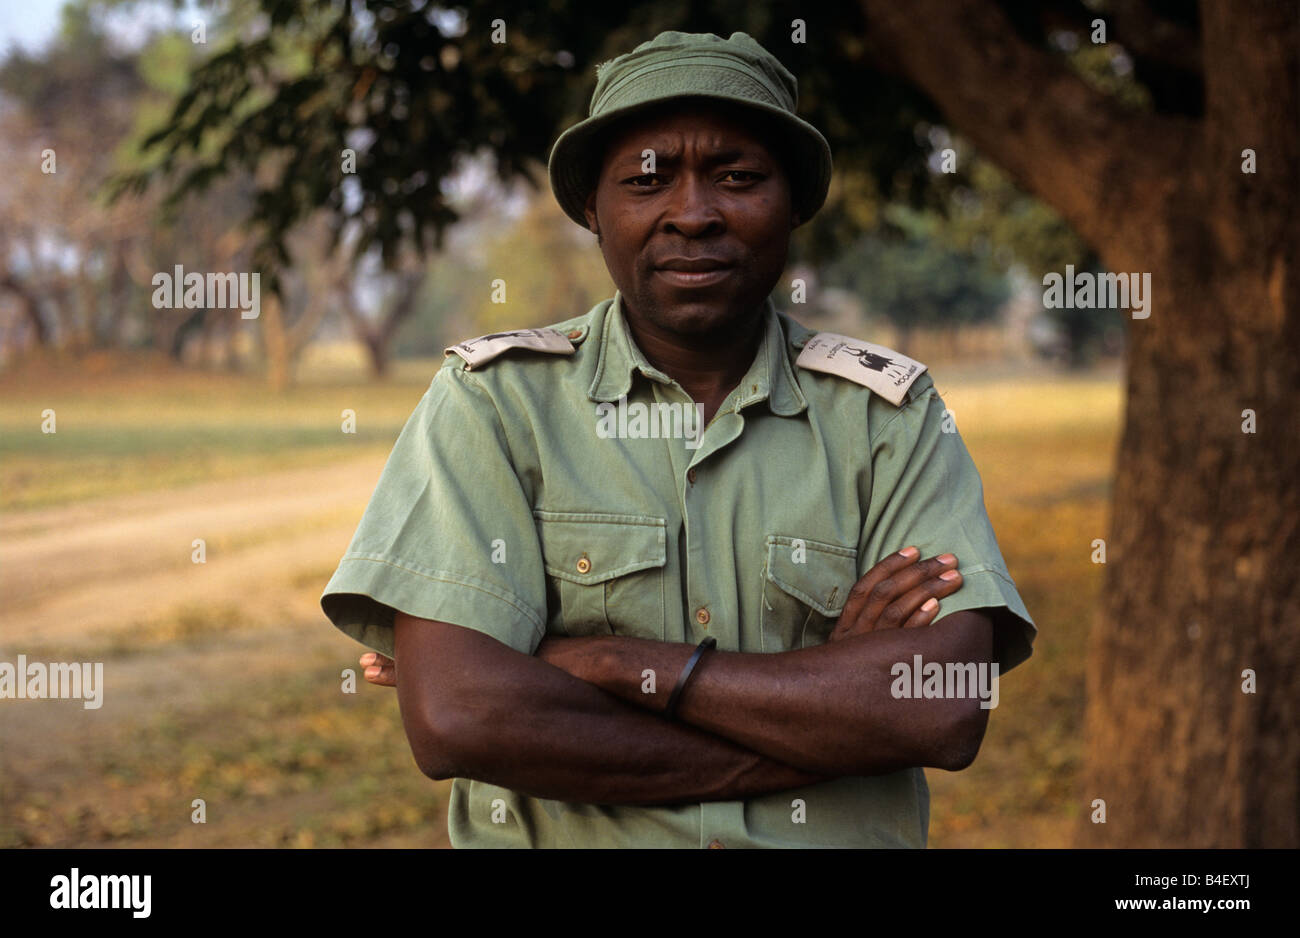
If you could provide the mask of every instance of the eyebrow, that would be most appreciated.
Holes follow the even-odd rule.
[[[754,147],[745,147],[729,146],[706,154],[705,160],[706,166],[738,161],[746,157],[760,159],[764,158],[762,151]],[[613,168],[633,164],[640,165],[643,159],[641,153],[649,147],[643,147],[634,150],[629,149],[610,163]],[[676,165],[680,160],[680,148],[660,150],[655,148],[656,164]]]

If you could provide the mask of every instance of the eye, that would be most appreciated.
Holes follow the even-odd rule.
[[[742,177],[731,181],[742,183],[750,182],[759,180],[763,178],[762,174],[756,172],[743,170],[729,170],[724,173],[724,180],[727,177]]]
[[[631,177],[624,182],[629,183],[635,187],[644,188],[651,188],[658,187],[649,183],[655,182],[662,183],[662,179],[658,174],[650,173]]]

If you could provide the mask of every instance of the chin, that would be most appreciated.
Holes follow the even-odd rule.
[[[665,321],[661,323],[662,327],[681,334],[701,335],[716,332],[731,325],[734,321],[728,310],[686,309],[679,309],[665,314]]]
[[[685,299],[659,296],[649,309],[653,310],[652,321],[662,329],[684,335],[704,335],[726,330],[733,327],[746,318],[749,311],[740,308],[733,297],[725,296],[709,299]]]

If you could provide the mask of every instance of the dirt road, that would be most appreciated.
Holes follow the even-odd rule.
[[[50,646],[106,634],[128,637],[132,629],[177,616],[205,619],[202,610],[236,610],[245,624],[266,624],[286,614],[302,614],[304,600],[311,603],[310,577],[318,576],[317,597],[351,537],[384,462],[372,458],[196,486],[180,490],[131,495],[0,516],[0,594],[6,599],[0,612],[0,648],[21,650],[24,645]],[[194,540],[205,541],[206,563],[193,563]]]

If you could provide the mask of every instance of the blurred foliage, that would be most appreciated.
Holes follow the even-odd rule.
[[[475,321],[488,331],[535,319],[540,315],[576,316],[586,312],[596,303],[612,294],[614,289],[593,235],[575,226],[551,199],[534,201],[525,215],[505,232],[487,245],[483,256],[486,269],[504,273],[509,285],[505,303],[494,303],[488,289],[475,293],[477,304]],[[519,311],[519,296],[538,303],[545,313]]]
[[[336,239],[349,224],[358,230],[354,251],[377,247],[389,264],[405,243],[441,245],[445,230],[459,218],[443,184],[466,159],[487,151],[503,184],[518,178],[543,189],[542,166],[559,131],[584,115],[597,64],[666,29],[751,33],[800,77],[801,113],[824,131],[836,156],[836,179],[827,204],[792,246],[792,261],[829,262],[854,243],[856,263],[899,262],[919,275],[908,286],[938,288],[912,304],[917,322],[932,316],[966,322],[998,294],[984,265],[962,266],[975,241],[1036,271],[1084,263],[1089,251],[1055,214],[1021,193],[975,153],[955,173],[936,173],[931,166],[937,144],[950,142],[934,104],[910,85],[876,67],[859,12],[852,3],[819,9],[809,18],[797,3],[661,2],[619,6],[584,0],[457,6],[363,0],[322,4],[305,0],[253,0],[238,4],[211,30],[217,42],[162,128],[145,142],[153,163],[119,179],[120,186],[138,189],[160,175],[168,178],[171,196],[197,189],[238,167],[259,177],[252,215],[262,235],[258,261],[285,260],[285,233],[318,207],[328,206]],[[1134,78],[1134,59],[1121,49],[1086,42],[1087,8],[1010,1],[1004,4],[1019,30],[1068,59],[1078,74],[1134,107],[1152,107],[1153,99]],[[929,227],[958,246],[940,251],[958,267],[943,266],[907,233],[892,231],[899,243],[860,240],[863,233],[890,228],[889,204],[930,211],[951,222],[953,231]],[[907,294],[881,296],[882,269],[865,278],[875,303],[907,304]],[[791,42],[791,21],[806,17],[810,40]],[[355,175],[341,171],[344,148],[356,153]],[[968,304],[961,295],[970,287],[979,295]],[[455,287],[435,283],[434,298]],[[961,212],[979,206],[976,219]]]
[[[89,258],[73,291],[96,307],[112,271],[111,310],[82,309],[39,278],[24,283],[49,311],[33,313],[110,344],[116,336],[179,353],[200,331],[206,343],[241,327],[207,311],[164,311],[123,327],[140,303],[139,274],[183,261],[189,269],[254,268],[285,303],[284,322],[263,346],[283,376],[314,328],[309,311],[326,309],[326,322],[351,286],[327,257],[336,247],[353,261],[376,256],[382,269],[412,275],[411,250],[431,266],[416,315],[401,322],[362,303],[350,311],[353,330],[373,347],[377,372],[391,333],[402,351],[434,351],[431,325],[460,331],[459,319],[483,304],[484,291],[454,281],[490,262],[481,251],[463,251],[448,265],[434,259],[448,232],[476,211],[456,197],[456,181],[469,165],[484,164],[500,195],[522,184],[549,202],[543,167],[560,131],[585,115],[597,65],[668,29],[754,35],[799,78],[800,112],[830,140],[837,168],[826,206],[791,242],[791,262],[830,266],[850,246],[904,244],[911,235],[896,226],[897,206],[934,217],[927,230],[943,257],[990,257],[998,270],[1024,269],[1033,283],[1044,271],[1091,264],[1092,253],[1054,212],[1022,192],[950,130],[930,99],[890,70],[887,51],[874,47],[855,3],[807,10],[800,2],[674,1],[613,5],[591,0],[515,0],[442,6],[413,0],[228,0],[194,5],[171,0],[175,18],[144,17],[159,0],[70,0],[60,40],[38,56],[14,52],[0,68],[0,89],[46,128],[67,135],[79,121],[96,130],[95,170],[76,177],[83,189],[112,174],[104,193],[163,213],[167,226],[108,226],[123,236],[82,233],[79,251]],[[1193,115],[1203,105],[1197,63],[1176,46],[1199,29],[1194,10],[1160,8],[1165,46],[1146,48],[1141,26],[1123,31],[1131,10],[1106,0],[997,0],[1023,37],[1060,58],[1088,82],[1131,108]],[[300,290],[281,281],[280,270],[305,263],[291,248],[293,235],[315,218],[328,245],[309,244],[316,268]],[[535,293],[580,310],[593,277],[574,272],[565,284]],[[141,26],[126,46],[108,41],[105,20],[139,14]],[[544,270],[547,263],[517,236],[506,255]],[[1089,23],[1103,13],[1113,25],[1105,46],[1089,42]],[[959,154],[955,172],[939,172],[936,158],[948,146]],[[1072,340],[1097,324],[1085,320],[1063,330]],[[806,42],[791,41],[794,20],[805,22]],[[197,15],[206,25],[202,43],[190,33]],[[938,263],[911,246],[912,264]],[[345,150],[355,154],[355,172],[344,172]]]
[[[861,297],[871,312],[884,316],[905,336],[909,329],[974,324],[991,321],[1012,294],[1007,280],[979,250],[952,248],[936,237],[937,220],[932,214],[896,209],[890,213],[897,235],[868,234],[861,237],[827,268],[824,279],[827,285],[846,287]]]
[[[193,45],[166,31],[135,47],[125,45],[104,27],[103,16],[113,5],[87,1],[64,6],[61,36],[39,55],[13,51],[0,66],[0,92],[9,106],[0,111],[0,136],[12,150],[11,173],[0,180],[0,208],[7,222],[0,229],[0,280],[25,302],[27,321],[40,320],[51,345],[81,353],[97,348],[149,345],[179,357],[180,348],[201,322],[206,310],[152,308],[150,277],[179,263],[190,269],[220,270],[247,266],[241,229],[252,209],[247,178],[237,173],[215,180],[203,191],[178,195],[168,224],[159,224],[156,192],[108,203],[102,184],[116,172],[142,165],[139,135],[166,115],[176,89],[184,87],[197,58]],[[36,159],[45,147],[56,153],[58,170],[45,175]]]
[[[1068,264],[1080,271],[1101,272],[1099,257],[1055,210],[1041,201],[1025,196],[1000,169],[959,143],[956,148],[959,162],[968,162],[967,183],[952,190],[951,209],[936,233],[937,241],[963,252],[975,252],[1001,270],[1023,272],[1033,284],[1040,285],[1044,272],[1064,273]],[[1067,364],[1078,368],[1094,361],[1104,352],[1116,352],[1122,340],[1122,314],[1118,309],[1054,308],[1043,312],[1058,330],[1060,351]]]
[[[478,305],[491,278],[486,268],[476,261],[439,253],[431,258],[428,265],[429,275],[414,316],[404,324],[395,339],[394,354],[399,357],[441,355],[445,346],[469,336],[470,323],[464,314]]]
[[[258,189],[254,217],[265,233],[264,251],[283,259],[283,238],[294,223],[321,205],[330,207],[337,231],[353,221],[362,232],[355,248],[361,253],[376,244],[388,258],[408,239],[421,248],[436,243],[458,216],[440,183],[455,171],[461,159],[489,150],[501,181],[521,178],[543,188],[541,168],[559,131],[584,115],[597,63],[629,50],[664,29],[719,33],[746,31],[775,52],[800,79],[801,113],[824,131],[836,156],[837,190],[799,248],[810,260],[824,259],[877,221],[881,199],[941,210],[956,181],[936,176],[928,167],[929,151],[917,138],[941,119],[933,104],[909,84],[874,67],[860,14],[852,3],[818,9],[813,17],[797,3],[665,2],[613,5],[593,0],[515,0],[450,7],[384,0],[321,3],[310,0],[248,0],[209,29],[214,52],[196,71],[165,125],[146,142],[157,164],[119,179],[122,186],[140,187],[161,173],[174,193],[197,188],[237,167],[267,172]],[[1107,53],[1080,49],[1076,67],[1121,88],[1133,85],[1132,77],[1117,73]],[[791,42],[791,21],[806,17],[810,36],[806,43]],[[341,172],[342,150],[356,149],[356,174]],[[1047,43],[1047,26],[1038,26],[1038,40]]]

